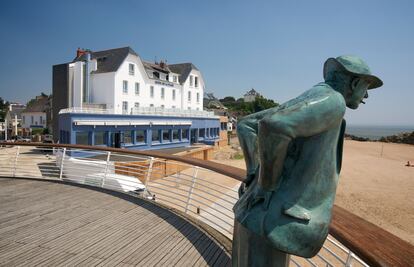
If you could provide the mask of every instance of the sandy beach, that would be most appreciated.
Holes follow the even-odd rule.
[[[339,185],[337,189],[336,204],[381,227],[414,245],[414,167],[406,167],[405,165],[409,160],[414,165],[414,146],[410,145],[397,144],[377,142],[360,142],[349,140],[345,140],[342,170],[340,176]],[[220,158],[218,162],[242,168],[246,167],[243,159],[226,159]],[[226,148],[220,150],[219,154],[231,153],[232,149]]]

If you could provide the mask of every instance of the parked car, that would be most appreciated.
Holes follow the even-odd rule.
[[[53,136],[51,135],[44,135],[43,140],[42,142],[45,143],[54,143],[53,138]]]
[[[18,136],[14,136],[11,138],[13,142],[31,142],[31,139],[27,137]]]

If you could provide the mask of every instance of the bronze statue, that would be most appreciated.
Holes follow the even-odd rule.
[[[329,58],[324,65],[324,77],[325,81],[316,85],[301,95],[277,107],[246,116],[238,122],[237,130],[240,143],[244,153],[247,167],[247,178],[239,190],[240,198],[234,207],[235,217],[235,227],[233,241],[233,266],[288,266],[289,254],[305,257],[312,257],[317,254],[326,239],[341,165],[343,140],[345,128],[344,116],[346,107],[355,109],[368,97],[367,90],[382,86],[382,81],[371,73],[366,63],[356,56],[341,56],[336,58]]]

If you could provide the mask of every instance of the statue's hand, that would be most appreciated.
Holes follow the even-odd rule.
[[[253,181],[255,178],[255,173],[252,173],[247,175],[245,180],[241,184],[238,190],[238,194],[240,198],[244,193],[245,193],[247,189]]]
[[[252,196],[249,200],[248,205],[248,209],[250,209],[260,203],[263,203],[262,206],[264,210],[268,210],[271,198],[273,191],[269,191],[264,189],[259,185],[258,185],[256,186],[255,186]]]

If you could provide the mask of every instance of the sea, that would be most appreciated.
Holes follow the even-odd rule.
[[[347,125],[346,129],[346,133],[352,135],[360,137],[368,138],[372,140],[377,140],[384,136],[396,135],[397,134],[405,132],[410,132],[414,131],[414,126],[367,126]]]

